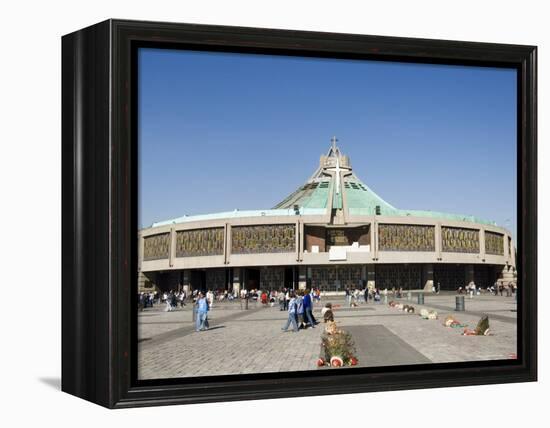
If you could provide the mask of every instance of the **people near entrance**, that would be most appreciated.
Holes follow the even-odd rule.
[[[145,296],[143,292],[138,294],[138,309],[139,311],[143,311],[145,306]]]
[[[297,314],[297,309],[296,298],[294,293],[288,292],[289,297],[288,306],[288,317],[287,321],[285,325],[282,329],[284,331],[288,331],[288,329],[292,324],[292,331],[297,332],[298,330],[298,326],[296,318]]]
[[[213,308],[214,298],[214,294],[212,290],[208,290],[206,294],[206,298],[209,306],[209,308]]]
[[[183,290],[179,293],[179,297],[180,305],[181,307],[186,306],[185,302],[186,296],[186,294],[184,290]]]
[[[353,299],[355,302],[355,304],[358,304],[359,302],[359,298],[361,294],[361,293],[357,287],[353,293]]]
[[[476,292],[476,285],[474,281],[470,281],[471,282],[467,285],[469,297],[471,300]]]
[[[173,297],[172,293],[164,293],[164,300],[166,305],[165,308],[165,312],[169,312],[174,310],[173,301],[172,299]]]
[[[284,289],[278,293],[278,297],[279,309],[280,311],[284,311],[285,310],[285,306],[286,294]]]
[[[262,291],[260,295],[260,299],[261,303],[264,307],[267,307],[268,303],[268,296],[266,291]]]
[[[321,294],[320,289],[318,289],[318,288],[314,290],[314,299],[318,302],[320,302],[321,298]]]
[[[386,288],[384,288],[381,293],[383,297],[384,301],[384,303],[387,303],[388,301],[388,289]]]
[[[346,287],[345,290],[345,302],[346,306],[351,306],[351,293],[349,289],[349,288]]]
[[[198,331],[208,330],[208,321],[207,319],[208,315],[209,305],[205,295],[201,292],[199,292],[197,297],[196,306],[196,326],[195,330]]]
[[[291,299],[291,292],[290,290],[286,290],[285,297],[285,305],[284,310],[288,310],[289,303]]]
[[[374,297],[374,302],[378,304],[380,303],[381,299],[380,291],[377,287],[375,290]]]

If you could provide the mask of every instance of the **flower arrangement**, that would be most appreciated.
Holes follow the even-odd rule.
[[[489,320],[488,316],[484,315],[479,321],[475,329],[476,330],[465,328],[463,332],[463,335],[468,336],[487,336],[491,334],[489,327]]]
[[[334,321],[328,321],[322,336],[322,349],[324,354],[324,358],[320,358],[317,362],[317,366],[325,365],[329,365],[332,367],[341,367],[345,365],[352,366],[357,365],[358,361],[355,355],[355,346],[351,334],[343,330],[339,329]]]
[[[421,309],[420,313],[420,317],[423,319],[433,320],[438,319],[438,315],[437,311],[424,309]]]
[[[445,327],[456,328],[463,328],[467,326],[467,325],[462,324],[455,318],[451,315],[448,315],[445,320],[443,324]]]

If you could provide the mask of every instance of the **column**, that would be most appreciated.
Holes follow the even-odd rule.
[[[183,271],[183,289],[188,297],[191,292],[191,274],[190,270],[187,269]]]
[[[368,264],[367,266],[366,264],[367,272],[366,270],[367,280],[367,286],[370,290],[376,288],[375,275],[375,265],[373,264]]]
[[[485,229],[482,227],[479,232],[479,237],[480,253],[480,257],[482,261],[485,261],[486,256],[485,255]]]
[[[372,259],[374,260],[378,260],[378,222],[375,220],[373,220],[371,229],[371,236],[370,240]]]
[[[301,237],[300,230],[300,222],[296,220],[295,227],[295,257],[296,261],[300,261],[300,241]]]
[[[298,266],[298,288],[301,290],[305,290],[307,287],[307,275],[306,267],[304,266]]]
[[[467,286],[471,281],[474,281],[474,265],[470,264],[469,264],[465,266],[465,284],[463,284]]]
[[[176,232],[173,226],[170,230],[170,240],[169,261],[169,266],[172,267],[174,266],[174,262],[176,255]]]
[[[225,224],[224,245],[224,262],[229,265],[230,261],[231,252],[232,232],[231,225],[228,223]]]
[[[137,266],[138,272],[141,271],[142,263],[144,255],[144,239],[143,237],[140,233],[138,236],[138,261]]]
[[[239,296],[241,288],[241,283],[242,277],[241,279],[242,273],[242,268],[233,268],[233,276],[232,281],[233,293],[235,296]]]
[[[426,292],[432,292],[433,287],[434,283],[434,269],[433,264],[424,264],[422,268],[422,274],[423,290]]]
[[[300,221],[299,234],[299,261],[302,261],[303,259],[304,248],[305,242],[305,226],[303,221]]]
[[[442,260],[442,241],[441,224],[439,221],[435,226],[435,245],[436,259],[438,260]]]

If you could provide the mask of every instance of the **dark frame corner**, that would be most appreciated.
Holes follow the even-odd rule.
[[[533,381],[537,380],[537,51],[535,46],[512,45],[249,28],[113,20],[109,20],[62,37],[62,390],[95,403],[111,408],[268,398]],[[182,383],[177,381],[156,385],[138,385],[135,379],[135,341],[133,337],[133,285],[137,270],[135,256],[137,223],[136,186],[137,180],[135,139],[136,105],[134,99],[135,47],[149,45],[179,48],[308,56],[508,67],[518,69],[518,268],[521,293],[518,299],[518,360],[502,364],[470,363],[424,367],[369,371],[328,376],[286,373],[275,376],[251,375],[245,378],[224,376]]]

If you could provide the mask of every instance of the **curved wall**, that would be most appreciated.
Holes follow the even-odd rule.
[[[146,272],[201,268],[264,266],[352,264],[439,263],[501,265],[515,268],[515,252],[510,234],[505,228],[479,223],[418,217],[362,216],[349,216],[345,225],[328,225],[326,216],[284,215],[218,219],[186,222],[148,228],[139,231],[139,270]],[[357,233],[359,243],[346,242],[347,232],[354,228],[362,231]],[[330,230],[326,241],[323,237],[323,229]],[[313,242],[321,245],[312,245],[305,242]]]

